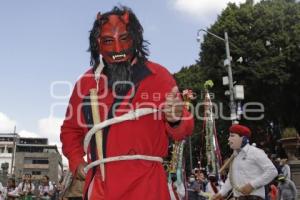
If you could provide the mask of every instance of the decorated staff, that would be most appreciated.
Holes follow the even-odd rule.
[[[168,180],[169,184],[169,188],[171,196],[171,199],[184,199],[185,195],[185,185],[184,181],[185,179],[184,170],[184,166],[183,168],[184,162],[183,163],[184,158],[183,155],[184,145],[186,141],[182,140],[183,141],[175,141],[173,145],[172,156],[169,166],[168,171],[169,175]],[[192,100],[196,98],[195,95],[192,90],[188,89],[186,89],[182,92],[183,102],[185,107],[188,111],[190,109],[191,101]]]
[[[213,81],[209,80],[205,82],[204,86],[205,90],[204,111],[204,122],[203,127],[205,132],[206,150],[207,164],[207,168],[208,174],[213,174],[217,177],[219,177],[218,170],[220,167],[222,160],[221,156],[220,149],[217,137],[216,132],[214,117],[212,104],[209,93],[209,89],[213,87]]]

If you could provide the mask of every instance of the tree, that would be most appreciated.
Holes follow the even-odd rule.
[[[244,3],[239,5],[230,2],[218,17],[216,22],[207,30],[222,37],[224,36],[224,31],[228,31],[232,61],[232,65],[234,81],[245,86],[245,102],[259,102],[263,104],[265,109],[265,116],[262,120],[256,121],[246,121],[245,119],[240,122],[250,125],[256,138],[263,137],[257,133],[272,132],[278,132],[285,127],[292,126],[296,127],[300,132],[300,89],[300,47],[300,4],[293,0],[265,0],[258,3],[254,4],[253,0],[248,0]],[[226,116],[229,116],[229,98],[223,94],[229,88],[222,86],[222,77],[227,75],[226,68],[222,65],[225,58],[225,48],[223,42],[211,36],[206,34],[203,41],[199,55],[199,59],[196,64],[189,67],[185,67],[179,72],[174,74],[181,88],[192,88],[199,95],[203,89],[201,86],[207,80],[212,79],[215,85],[211,91],[215,93],[214,103],[223,102]],[[222,148],[225,148],[227,143],[225,135],[231,122],[218,118],[216,122]],[[197,134],[201,133],[201,127],[202,121],[196,120]],[[242,56],[244,61],[240,63],[235,61]],[[195,102],[199,102],[203,100],[200,95]],[[198,134],[195,138],[201,137]],[[276,140],[277,136],[273,134]]]
[[[265,119],[254,122],[264,125],[270,122],[280,123],[283,126],[297,126],[298,130],[300,129],[298,121],[300,118],[300,95],[298,87],[300,82],[298,77],[300,74],[300,27],[299,23],[300,17],[300,5],[294,1],[290,0],[267,0],[255,5],[252,0],[240,5],[230,3],[218,18],[216,22],[209,28],[209,31],[221,36],[227,31],[230,37],[231,55],[233,58],[233,72],[234,80],[245,86],[245,97],[247,102],[261,102],[265,107]],[[221,76],[228,74],[223,66],[225,55],[224,44],[215,38],[209,35],[205,35],[201,48],[200,57],[198,63],[202,69],[203,76],[207,79],[212,79],[216,85],[216,94],[219,100],[223,102],[228,101],[223,94],[224,89],[221,83]],[[240,63],[235,62],[242,55],[244,62]]]

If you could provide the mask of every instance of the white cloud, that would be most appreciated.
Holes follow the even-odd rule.
[[[50,117],[48,118],[44,118],[39,120],[38,123],[38,133],[33,132],[22,129],[21,131],[17,131],[20,136],[23,137],[41,137],[48,138],[50,144],[59,144],[60,142],[59,138],[60,132],[60,126],[62,125],[63,119],[61,118]],[[15,120],[11,119],[5,114],[1,112],[0,113],[0,133],[13,133],[15,125],[17,124]]]
[[[41,136],[36,133],[24,130],[22,130],[17,133],[22,137],[31,137],[36,138],[34,137],[39,137]]]
[[[189,15],[195,19],[195,21],[202,21],[208,19],[212,17],[216,17],[222,10],[226,8],[226,5],[230,2],[238,4],[243,2],[244,4],[245,0],[170,0],[169,2],[174,9]],[[260,1],[261,0],[255,0],[256,3]]]
[[[8,117],[8,116],[1,112],[0,113],[0,132],[5,133],[10,133],[14,131],[14,128],[16,124],[16,122]]]
[[[60,142],[59,135],[60,137],[60,128],[63,122],[63,119],[61,118],[50,117],[48,118],[44,118],[39,120],[38,122],[38,126],[39,132],[41,137],[45,137],[49,139],[49,143],[52,144],[59,144]]]

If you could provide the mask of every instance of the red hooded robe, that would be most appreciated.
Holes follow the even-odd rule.
[[[92,168],[87,174],[83,197],[87,197],[86,193],[90,190],[92,195],[88,199],[123,200],[134,200],[138,199],[149,200],[166,200],[170,199],[167,183],[166,173],[163,166],[160,162],[142,160],[130,160],[126,161],[109,162],[105,164],[105,181],[101,183],[101,177],[99,167],[97,167],[94,175]],[[177,140],[181,140],[192,134],[194,122],[192,117],[181,121],[178,126],[172,127],[165,121],[164,117],[158,119],[153,114],[141,117],[137,120],[127,121],[120,123],[111,126],[104,145],[106,157],[135,154],[163,157],[167,157],[168,151],[169,137]],[[90,88],[96,88],[96,82],[92,70],[88,70],[76,83],[70,102],[64,122],[61,128],[61,138],[63,153],[68,158],[70,170],[75,174],[76,169],[79,164],[84,162],[83,140],[88,130],[86,119],[83,112],[83,101],[84,97],[88,96]],[[135,76],[140,76],[140,80],[137,80],[136,92],[133,98],[122,102],[130,101],[130,107],[128,104],[120,106],[118,115],[127,113],[129,107],[134,109],[144,107],[161,108],[166,99],[166,94],[170,92],[176,83],[171,74],[163,67],[153,62],[147,61],[144,68],[136,73]],[[114,100],[111,90],[106,87],[103,79],[100,79],[99,86],[99,111],[102,121],[107,118],[108,111]],[[184,110],[183,117],[191,116],[186,109]],[[91,146],[87,158],[89,163],[91,160]]]

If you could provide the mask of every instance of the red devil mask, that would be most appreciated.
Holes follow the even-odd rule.
[[[132,46],[133,48],[133,42],[131,37],[127,29],[127,26],[129,22],[129,13],[125,12],[122,16],[112,15],[108,16],[108,21],[103,24],[101,28],[101,32],[99,37],[97,41],[100,50],[99,50],[103,57],[106,62],[110,64],[115,63],[126,61],[130,62],[133,57]]]

